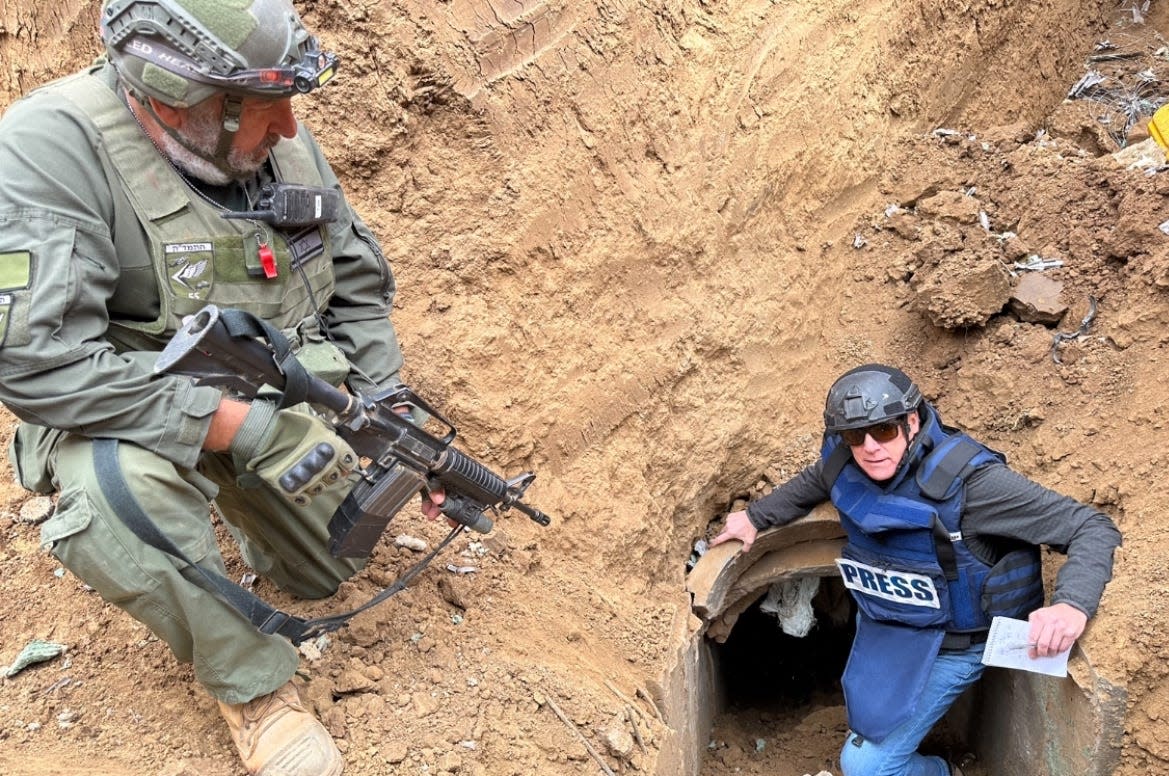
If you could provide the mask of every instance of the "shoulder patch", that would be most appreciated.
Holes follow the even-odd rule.
[[[12,291],[25,289],[29,287],[31,275],[32,254],[28,251],[0,253],[0,291]]]

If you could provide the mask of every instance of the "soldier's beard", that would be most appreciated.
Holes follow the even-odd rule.
[[[249,153],[236,148],[233,143],[225,159],[216,157],[222,124],[222,109],[212,101],[206,101],[188,109],[187,119],[182,130],[173,130],[185,140],[185,146],[169,133],[161,133],[160,144],[162,150],[176,166],[192,177],[212,185],[222,185],[251,178],[265,163],[269,151],[280,138],[268,138],[262,146]]]

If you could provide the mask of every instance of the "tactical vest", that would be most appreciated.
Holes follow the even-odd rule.
[[[110,86],[95,74],[81,73],[46,87],[82,109],[101,133],[103,145],[149,243],[160,307],[155,320],[111,320],[110,338],[122,349],[157,349],[158,338],[176,332],[184,318],[209,304],[245,310],[301,340],[304,329],[316,330],[314,302],[323,310],[336,288],[329,239],[325,227],[314,227],[289,235],[257,221],[223,219],[224,209],[197,193],[157,149]],[[318,186],[322,185],[322,178],[305,143],[299,138],[281,140],[269,155],[276,180]],[[266,277],[260,263],[259,245],[268,244],[275,257],[276,277]]]
[[[906,454],[912,457],[890,483],[875,483],[856,465],[838,435],[828,435],[821,453],[827,478],[832,478],[831,496],[848,539],[838,563],[843,580],[858,605],[858,631],[844,676],[850,726],[864,737],[880,741],[911,713],[946,634],[975,634],[985,632],[994,616],[1023,617],[1044,602],[1038,547],[1009,552],[991,566],[974,556],[961,538],[960,522],[965,500],[965,482],[971,471],[1004,458],[966,435],[941,425],[932,407],[924,405],[918,439]]]

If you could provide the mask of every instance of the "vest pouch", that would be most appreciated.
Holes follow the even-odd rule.
[[[940,629],[921,629],[874,621],[861,614],[857,618],[856,636],[842,679],[848,722],[851,729],[866,739],[879,743],[911,717],[915,710],[942,643],[944,631]]]
[[[348,376],[350,371],[350,364],[342,352],[337,346],[314,333],[306,336],[301,348],[296,352],[296,357],[308,371],[334,386],[340,386]]]
[[[990,569],[982,587],[981,605],[988,619],[1001,616],[1023,619],[1031,612],[1043,605],[1045,592],[1043,587],[1041,571],[1041,558],[1037,548],[1024,548],[1007,553]]]
[[[20,485],[31,492],[46,495],[56,492],[52,478],[51,463],[54,449],[57,443],[66,432],[26,423],[19,423],[9,447],[9,459],[14,471],[15,478]]]
[[[844,585],[849,589],[861,612],[874,621],[899,624],[919,628],[941,626],[948,622],[951,611],[949,591],[944,575],[936,562],[895,558],[862,549],[850,544],[845,546],[837,563]]]

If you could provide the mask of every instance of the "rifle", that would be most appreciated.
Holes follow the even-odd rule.
[[[309,373],[295,358],[284,336],[269,324],[239,310],[222,310],[209,304],[185,322],[158,357],[153,372],[195,376],[197,384],[220,385],[254,399],[265,385],[283,392],[278,405],[282,408],[305,401],[328,411],[337,434],[370,463],[360,469],[360,478],[329,521],[330,551],[334,557],[364,557],[369,555],[391,518],[420,491],[442,488],[446,495],[441,510],[450,520],[484,534],[491,530],[494,522],[485,513],[500,514],[513,507],[545,527],[551,518],[520,500],[536,475],[526,472],[506,481],[483,464],[451,446],[457,435],[456,427],[406,386],[399,385],[367,395],[348,393]],[[405,407],[418,407],[446,429],[439,438],[395,411]]]

